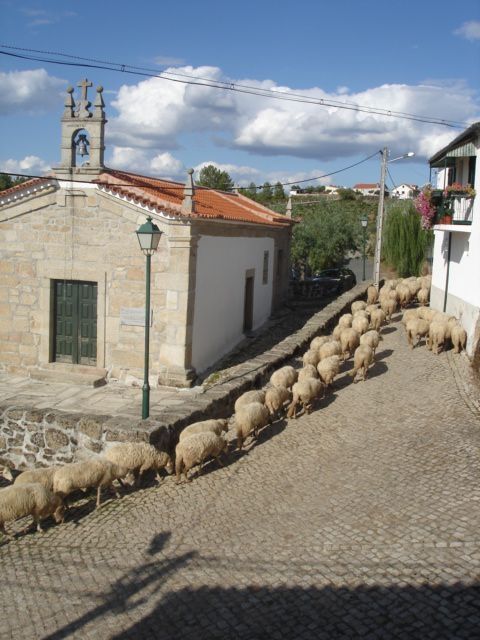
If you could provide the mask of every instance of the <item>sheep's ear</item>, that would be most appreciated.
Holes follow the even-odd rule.
[[[8,467],[6,467],[2,470],[1,474],[4,478],[4,479],[8,481],[13,482],[13,475],[11,471]]]

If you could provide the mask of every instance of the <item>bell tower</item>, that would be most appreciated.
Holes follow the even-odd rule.
[[[88,98],[87,93],[92,84],[88,79],[82,79],[77,86],[81,89],[79,98],[76,103],[73,96],[74,90],[72,86],[68,87],[65,102],[65,107],[61,122],[62,133],[61,138],[61,164],[53,170],[59,175],[67,175],[87,181],[91,180],[104,170],[104,131],[106,122],[103,95],[103,87],[97,86],[95,100],[93,106],[93,113],[90,109],[92,105]]]

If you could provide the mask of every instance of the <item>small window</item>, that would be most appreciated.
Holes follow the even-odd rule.
[[[264,251],[263,262],[263,274],[262,283],[267,285],[268,281],[268,269],[269,255],[269,251]]]

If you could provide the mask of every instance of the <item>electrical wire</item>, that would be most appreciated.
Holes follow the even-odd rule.
[[[377,115],[457,128],[468,127],[468,123],[445,119],[444,118],[424,116],[377,107],[371,107],[348,102],[324,98],[314,98],[300,94],[282,91],[277,89],[265,89],[239,83],[217,81],[207,78],[174,72],[165,72],[157,73],[153,70],[146,67],[138,67],[126,64],[92,58],[86,58],[62,52],[56,52],[18,47],[0,43],[0,47],[14,51],[21,51],[42,54],[42,56],[59,56],[67,59],[61,60],[16,53],[0,50],[0,54],[17,58],[65,66],[94,68],[165,80],[185,84],[208,87],[280,100],[310,104],[322,107],[331,107]]]

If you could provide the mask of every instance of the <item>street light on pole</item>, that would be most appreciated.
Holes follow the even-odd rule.
[[[137,229],[136,233],[139,241],[140,247],[146,258],[146,294],[145,317],[145,342],[144,365],[144,383],[142,389],[142,419],[149,418],[150,391],[149,380],[149,344],[150,322],[150,288],[151,266],[151,257],[157,249],[161,234],[160,229],[152,222],[152,218],[149,215],[146,222]]]
[[[374,284],[377,289],[379,289],[381,252],[383,226],[384,212],[385,181],[387,169],[387,164],[409,157],[413,157],[416,153],[410,152],[389,160],[388,157],[390,152],[386,146],[380,153],[382,157],[381,169],[380,190],[377,216],[376,239],[373,275]]]
[[[361,223],[363,231],[363,271],[362,280],[365,281],[366,277],[366,232],[368,224],[368,219],[365,213],[364,215],[361,219]]]

